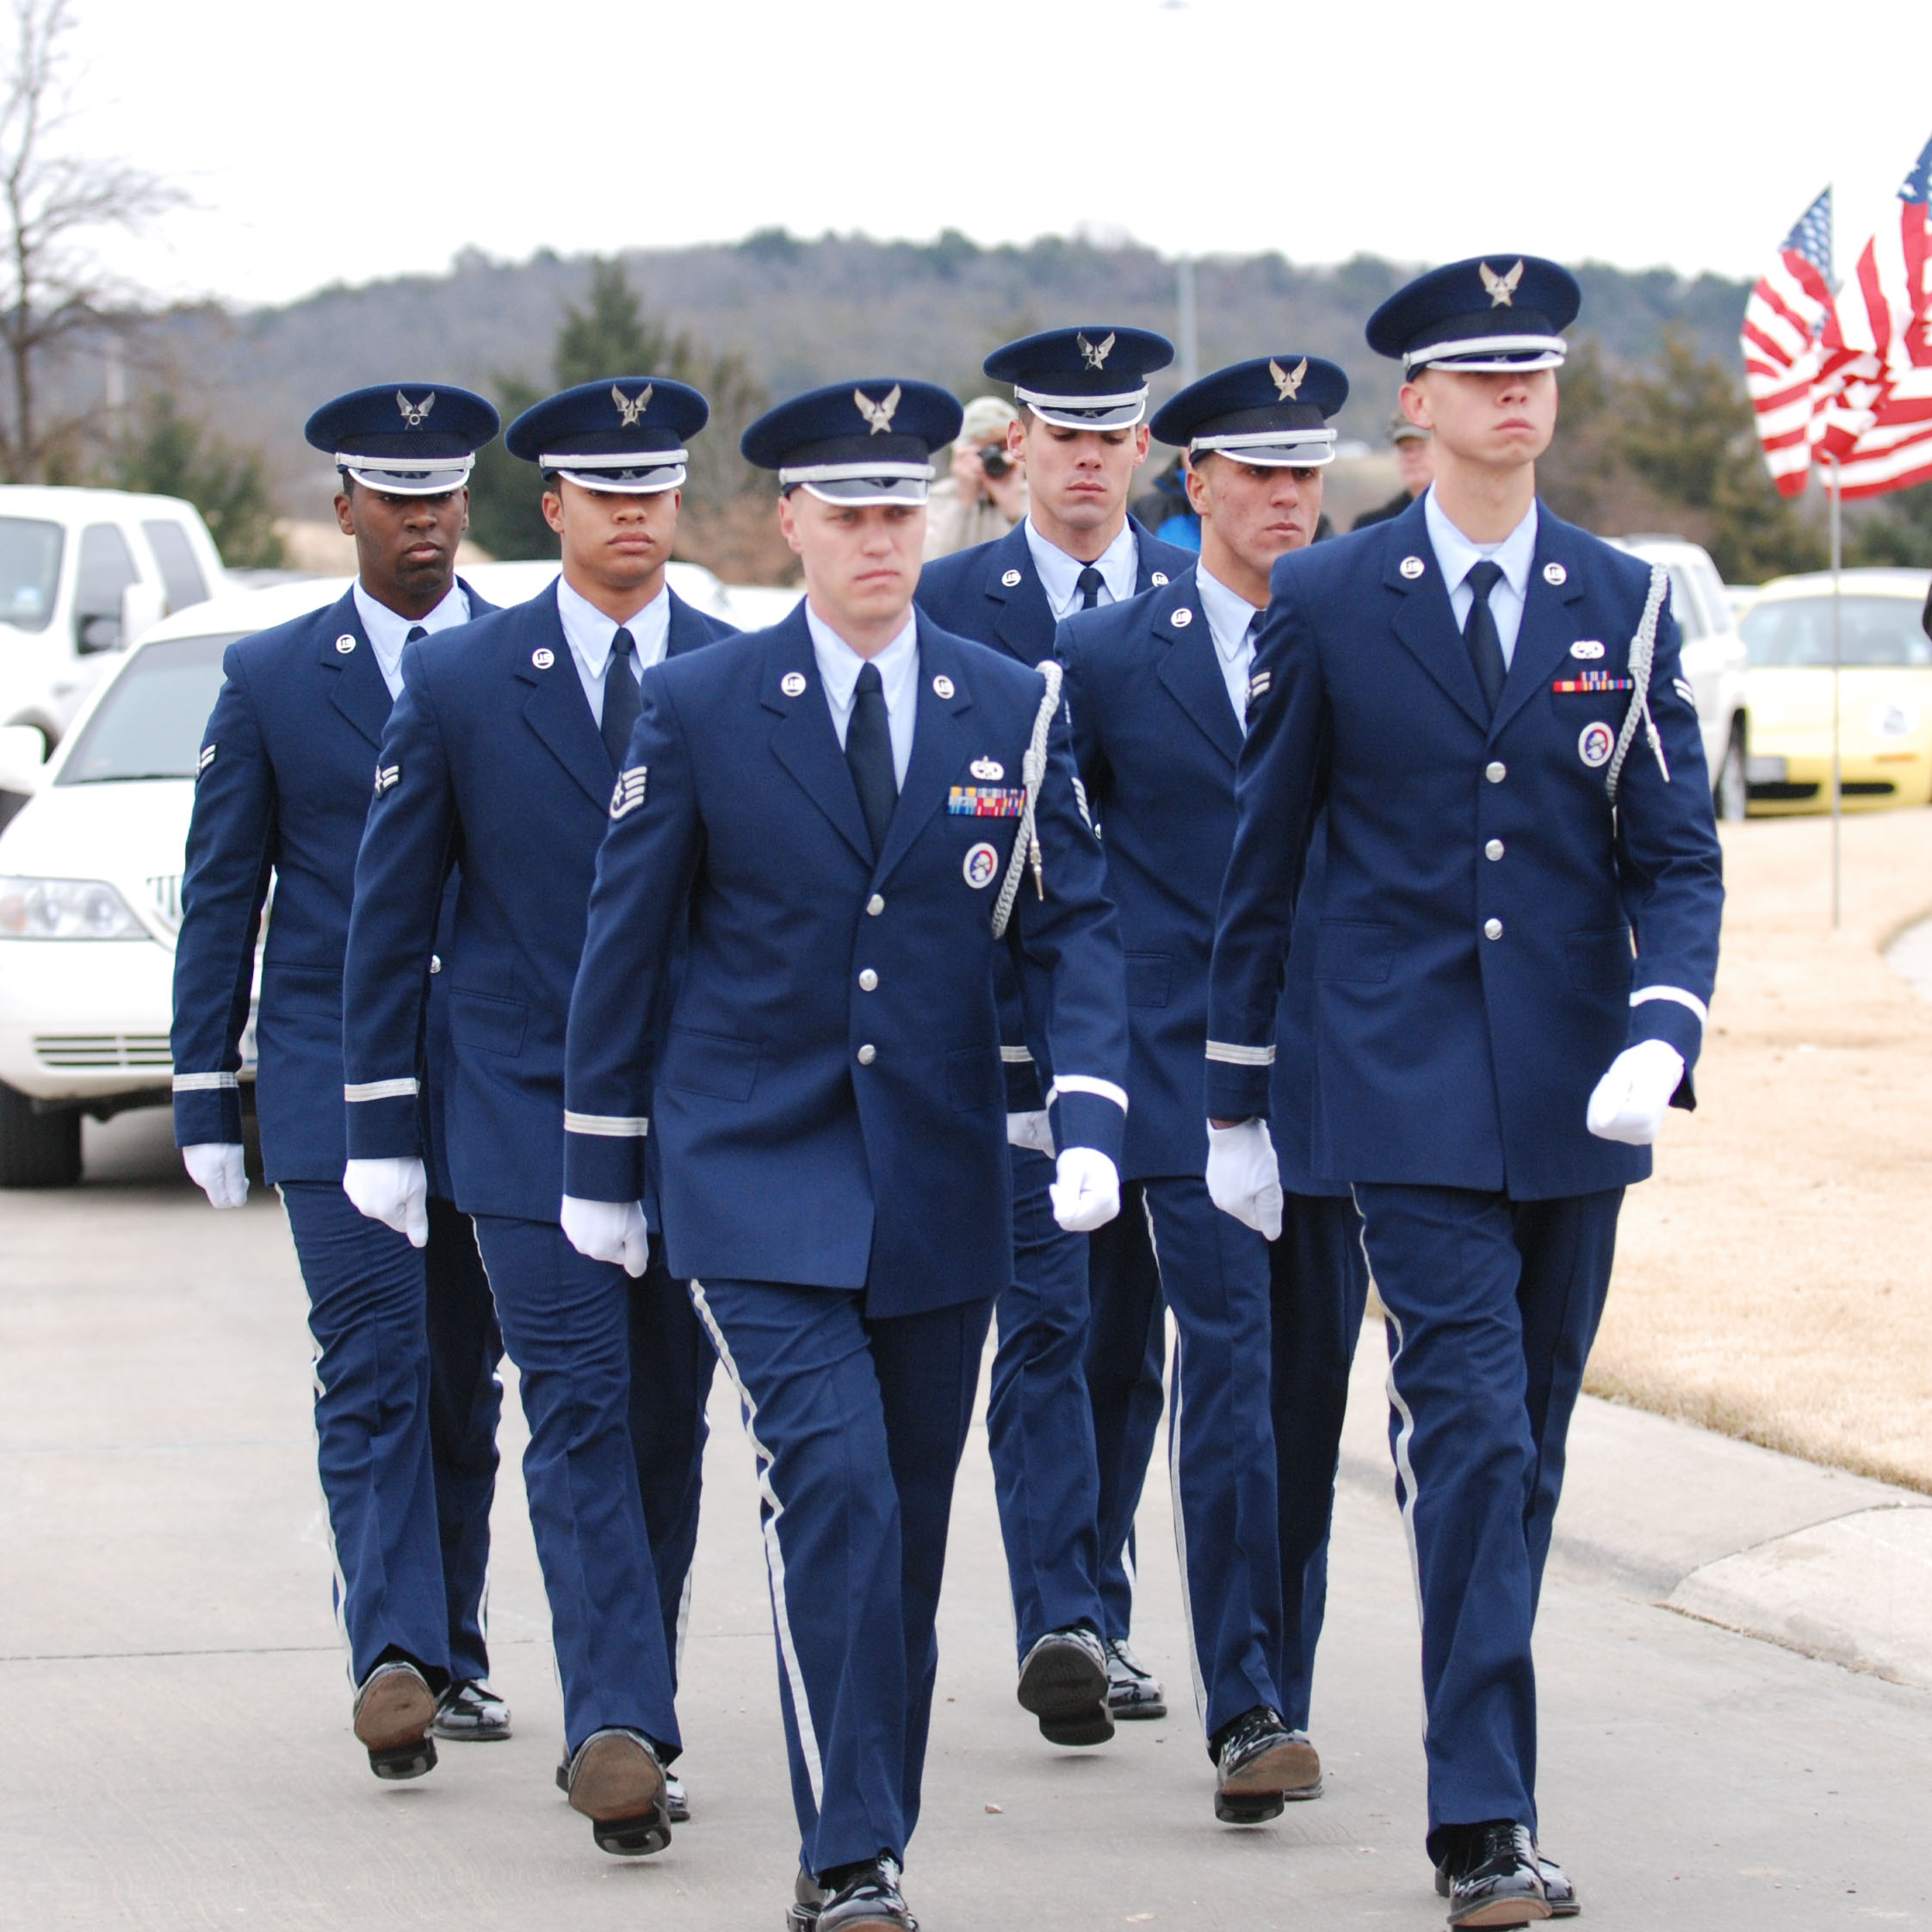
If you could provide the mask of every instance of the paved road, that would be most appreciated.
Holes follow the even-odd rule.
[[[517,1735],[505,1745],[450,1747],[430,1779],[383,1787],[362,1768],[328,1604],[329,1562],[313,1470],[300,1285],[273,1197],[217,1217],[175,1175],[159,1116],[90,1130],[90,1184],[71,1193],[0,1198],[0,1925],[22,1928],[405,1927],[778,1932],[794,1857],[747,1454],[729,1408],[716,1405],[683,1702],[694,1820],[665,1856],[632,1865],[602,1858],[550,1784],[560,1734],[542,1599],[514,1467],[520,1423],[498,1503],[492,1635]],[[1932,1694],[1740,1636],[1656,1606],[1681,1575],[1726,1547],[1732,1488],[1804,1495],[1749,1533],[1865,1506],[1865,1493],[1739,1446],[1589,1404],[1575,1457],[1581,1535],[1558,1539],[1542,1623],[1545,1839],[1577,1877],[1593,1927],[1931,1926]],[[1347,1454],[1316,1732],[1328,1766],[1328,1796],[1258,1831],[1226,1831],[1211,1821],[1211,1774],[1191,1710],[1086,1755],[1049,1750],[1012,1703],[1012,1632],[981,1431],[970,1446],[955,1523],[933,1753],[907,1886],[927,1932],[1149,1928],[1430,1927],[1442,1923],[1419,1848],[1421,1794],[1414,1595],[1379,1455],[1371,1334]],[[1145,1507],[1140,1648],[1185,1700],[1186,1676],[1164,1485]]]

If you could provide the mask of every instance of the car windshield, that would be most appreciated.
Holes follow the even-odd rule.
[[[138,651],[86,721],[56,781],[60,785],[162,778],[195,778],[203,730],[222,683],[222,654],[240,633],[152,642]]]
[[[54,610],[65,534],[57,523],[15,517],[0,517],[0,622],[22,630],[38,631],[46,628]]]
[[[1932,666],[1932,640],[1924,630],[1919,602],[1893,596],[1845,595],[1840,599],[1841,663],[1847,666]],[[1748,612],[1740,624],[1751,666],[1768,667],[1830,666],[1832,662],[1833,599],[1828,595],[1766,598]]]

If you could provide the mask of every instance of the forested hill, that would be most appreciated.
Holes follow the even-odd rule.
[[[978,365],[991,345],[1035,329],[1089,319],[1177,331],[1174,264],[1147,249],[1049,238],[1022,247],[981,248],[954,234],[926,245],[830,236],[809,241],[769,231],[733,245],[623,251],[619,258],[653,319],[709,352],[741,354],[752,377],[773,398],[846,375],[916,373],[971,394],[985,386]],[[326,474],[300,441],[300,425],[317,401],[360,382],[401,375],[457,381],[492,393],[503,376],[545,384],[560,319],[587,291],[591,263],[542,252],[522,264],[461,256],[447,274],[324,289],[288,307],[232,314],[207,308],[176,312],[163,323],[163,368],[186,403],[230,443],[259,447],[285,508],[307,511]],[[1301,267],[1270,254],[1203,260],[1197,271],[1200,367],[1286,348],[1328,356],[1348,369],[1355,392],[1341,424],[1345,433],[1376,439],[1394,399],[1396,371],[1365,348],[1365,317],[1412,269],[1366,256],[1333,268]],[[1733,359],[1746,285],[1720,278],[1585,267],[1582,331],[1594,335],[1612,365],[1650,362],[1672,323],[1687,331],[1702,353]],[[1175,386],[1172,370],[1155,399]]]

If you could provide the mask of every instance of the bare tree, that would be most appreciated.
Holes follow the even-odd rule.
[[[85,415],[56,413],[48,402],[45,384],[53,369],[87,337],[121,329],[133,302],[133,292],[107,272],[89,244],[105,229],[136,230],[184,197],[156,177],[126,164],[77,154],[69,146],[74,119],[71,59],[68,44],[75,23],[69,0],[7,0],[13,42],[0,94],[0,350],[4,352],[4,403],[0,407],[0,474],[13,483],[45,481],[51,463],[72,447],[90,424]]]

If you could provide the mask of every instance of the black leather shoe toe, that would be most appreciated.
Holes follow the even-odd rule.
[[[1289,1731],[1279,1714],[1268,1706],[1256,1706],[1217,1732],[1213,1752],[1217,1773],[1215,1811],[1220,1822],[1239,1824],[1264,1823],[1281,1814],[1286,1798],[1318,1795],[1321,1778],[1319,1760],[1303,1733]]]
[[[908,1910],[899,1889],[899,1871],[895,1861],[889,1857],[841,1874],[842,1879],[820,1908],[814,1932],[918,1932],[918,1923]]]
[[[1554,1916],[1539,1867],[1534,1844],[1528,1830],[1507,1819],[1461,1828],[1441,1867],[1437,1886],[1449,1899],[1448,1923],[1451,1927],[1510,1928],[1543,1922]]]

